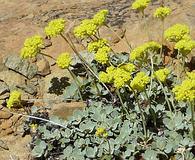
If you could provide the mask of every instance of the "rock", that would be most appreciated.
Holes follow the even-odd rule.
[[[4,59],[4,62],[5,66],[23,75],[29,79],[33,78],[36,74],[37,74],[38,70],[37,66],[35,64],[31,64],[28,60],[22,60],[19,56],[15,55],[12,55],[8,56],[8,57]]]
[[[9,92],[9,88],[7,84],[3,81],[0,80],[0,98],[1,100],[1,95],[6,94],[4,93]]]
[[[2,95],[0,95],[0,100],[4,100],[8,98],[9,98],[10,93],[6,92],[8,93],[6,93]]]
[[[8,109],[4,107],[4,108],[0,110],[0,119],[9,119],[13,114],[9,112],[9,110]]]
[[[5,142],[1,140],[0,141],[0,148],[4,149],[5,150],[9,150],[8,146],[7,146],[6,142]]]
[[[11,70],[6,70],[8,71],[4,71],[0,72],[0,79],[5,82],[6,82],[6,83],[9,87],[10,90],[16,89],[17,84],[18,85],[25,84],[26,78],[18,73],[15,72]]]
[[[56,104],[51,108],[50,115],[55,116],[57,116],[65,120],[70,116],[72,115],[74,111],[80,109],[80,110],[84,108],[86,105],[85,103],[81,102],[72,102],[70,103],[62,103]]]
[[[50,66],[49,62],[44,58],[42,58],[42,59],[37,61],[36,64],[38,68],[38,73],[36,73],[42,76],[45,76],[50,74],[51,73]]]
[[[37,87],[31,84],[20,84],[22,85],[17,85],[16,87],[32,95],[36,95],[37,91]]]
[[[10,119],[12,122],[14,126],[22,116],[20,115],[13,115]]]
[[[9,118],[8,120],[3,121],[1,125],[0,126],[1,128],[5,130],[11,127],[13,123],[12,122]]]
[[[15,131],[11,128],[7,128],[9,129],[3,130],[1,131],[0,136],[1,137],[8,135],[13,133]]]

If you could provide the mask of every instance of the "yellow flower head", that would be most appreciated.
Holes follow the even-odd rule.
[[[159,18],[163,20],[164,18],[171,14],[171,9],[168,7],[160,7],[156,9],[153,16],[156,18]]]
[[[186,78],[191,80],[195,80],[195,72],[187,72],[187,77]]]
[[[149,83],[150,79],[144,72],[141,72],[137,73],[137,74],[131,82],[130,85],[133,90],[142,91],[143,91],[148,83]]]
[[[45,34],[50,37],[55,37],[62,33],[64,31],[65,25],[65,20],[61,18],[53,20],[48,23],[48,26],[45,27]]]
[[[124,64],[119,67],[120,68],[130,73],[133,73],[131,72],[135,71],[135,65],[131,63],[126,63],[128,64]]]
[[[20,56],[25,59],[28,58],[32,58],[36,57],[37,54],[40,53],[41,48],[43,45],[43,40],[41,36],[37,35],[36,35],[34,36],[33,36],[29,38],[26,39],[24,43],[24,47],[21,50]]]
[[[112,79],[111,78],[108,73],[104,72],[100,72],[99,74],[99,78],[100,82],[106,83],[110,83]]]
[[[21,93],[19,91],[15,90],[11,92],[10,95],[10,96],[7,102],[7,107],[10,108],[16,106],[18,106],[21,102]]]
[[[99,39],[99,40],[91,42],[88,44],[88,51],[91,52],[97,52],[99,48],[101,48],[105,46],[108,46],[108,41],[105,39]]]
[[[139,10],[137,11],[142,11],[148,6],[151,1],[152,0],[136,0],[132,5],[132,9]]]
[[[56,61],[56,63],[58,66],[59,67],[63,69],[67,69],[70,65],[71,62],[71,58],[69,53],[63,53],[59,55]]]
[[[195,80],[193,80],[187,79],[183,81],[181,85],[177,85],[173,88],[173,92],[175,95],[176,100],[181,101],[194,101],[195,99]]]
[[[120,88],[124,87],[125,85],[126,84],[130,81],[131,77],[131,73],[130,72],[120,68],[117,68],[114,73],[114,86],[119,89]]]
[[[154,77],[161,82],[165,82],[167,78],[170,73],[170,70],[166,68],[162,69],[160,69],[154,73]]]
[[[102,138],[107,138],[108,137],[108,133],[105,128],[99,127],[101,128],[97,128],[96,133],[95,133],[97,137]]]
[[[105,64],[108,62],[109,58],[110,47],[106,46],[103,47],[98,49],[97,53],[95,55],[95,59],[98,63]]]
[[[106,16],[108,15],[109,11],[107,10],[100,10],[99,12],[94,15],[93,20],[93,21],[95,25],[100,26],[104,24],[106,20]]]
[[[161,47],[161,45],[156,42],[152,41],[150,42],[144,43],[144,44],[132,50],[132,52],[130,54],[130,60],[136,60],[141,61],[141,62],[146,60],[148,56],[149,51],[150,52],[153,52],[158,51]]]
[[[178,50],[179,52],[180,53],[185,56],[189,54],[195,47],[195,41],[187,39],[183,39],[181,40],[176,43],[174,48]]]
[[[100,82],[107,83],[111,83],[113,81],[115,68],[114,66],[109,66],[108,68],[107,66],[106,72],[100,72],[99,74],[99,78]]]
[[[180,41],[184,37],[190,33],[190,30],[188,26],[183,24],[176,24],[172,26],[165,31],[164,34],[165,39],[170,41],[172,42],[176,42]]]
[[[86,19],[82,21],[80,25],[75,27],[74,30],[74,35],[79,38],[85,38],[96,34],[98,27],[94,22],[92,19]]]

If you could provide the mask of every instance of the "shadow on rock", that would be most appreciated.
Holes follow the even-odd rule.
[[[50,86],[48,94],[49,93],[51,94],[62,95],[65,88],[70,85],[69,80],[70,79],[66,77],[62,77],[60,78],[55,77],[51,79],[51,88]]]

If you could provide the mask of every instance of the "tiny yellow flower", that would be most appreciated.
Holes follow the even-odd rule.
[[[184,38],[186,35],[189,35],[190,31],[189,27],[187,25],[183,24],[176,24],[172,26],[165,31],[164,34],[165,39],[171,42],[177,42]]]
[[[109,46],[108,43],[109,42],[105,39],[99,39],[99,40],[91,42],[88,44],[88,51],[91,52],[97,52],[99,48],[101,48],[105,46]]]
[[[106,16],[108,15],[109,11],[107,10],[100,10],[99,12],[94,15],[93,20],[94,24],[97,24],[95,25],[100,26],[104,24],[106,20]]]
[[[86,19],[82,21],[80,25],[75,27],[73,33],[74,31],[74,35],[79,38],[86,38],[88,37],[96,34],[98,27],[94,22],[92,19]]]
[[[126,63],[128,64],[124,64],[119,67],[120,68],[130,73],[131,73],[136,70],[134,69],[136,68],[134,64],[130,63]]]
[[[105,72],[100,72],[99,74],[99,78],[100,82],[107,83],[111,83],[109,82],[113,79],[110,79],[109,74]]]
[[[148,57],[148,55],[150,52],[154,53],[154,52],[159,50],[161,47],[161,45],[159,43],[152,41],[145,43],[140,46],[136,47],[138,48],[133,49],[131,53],[130,54],[130,60],[134,61],[135,60],[141,61],[141,62],[145,61]]]
[[[24,43],[24,47],[21,50],[20,54],[21,58],[25,59],[28,58],[33,58],[37,56],[37,54],[39,54],[41,50],[41,48],[43,45],[43,38],[41,36],[37,35],[36,35],[34,36],[33,36],[29,38],[26,39]]]
[[[133,90],[139,91],[143,91],[148,83],[149,83],[150,79],[146,74],[147,73],[141,72],[137,73],[136,75],[131,82],[130,85]]]
[[[63,69],[67,69],[70,65],[71,64],[71,60],[72,60],[69,53],[63,53],[59,55],[56,61],[56,63],[58,66],[59,67]]]
[[[151,1],[152,0],[135,0],[137,1],[133,2],[132,7],[132,9],[139,10],[137,11],[142,11],[148,6]]]
[[[11,92],[10,95],[10,96],[7,102],[7,107],[9,108],[14,107],[18,107],[20,105],[21,101],[21,93],[19,91],[15,90]]]
[[[164,18],[171,14],[171,9],[168,7],[160,7],[156,9],[153,16],[156,18],[160,18],[162,20],[166,19]]]
[[[102,138],[107,138],[108,137],[108,133],[105,128],[99,127],[98,129],[97,127],[96,133],[95,133],[97,137]]]
[[[195,47],[195,41],[187,39],[183,39],[181,40],[176,43],[174,48],[178,50],[179,52],[180,53],[184,56],[188,55]]]
[[[120,88],[124,87],[130,80],[131,78],[131,72],[125,70],[120,68],[120,67],[116,69],[114,73],[114,86],[119,89]]]
[[[59,35],[64,31],[65,25],[65,20],[61,18],[57,19],[56,19],[49,22],[48,24],[45,28],[45,34],[50,37],[55,37]]]
[[[154,77],[161,82],[165,82],[167,78],[170,73],[170,70],[166,68],[162,69],[160,69],[154,73]]]
[[[109,57],[110,47],[105,46],[103,47],[98,49],[97,53],[95,55],[95,60],[99,63],[104,64],[108,63],[109,59]]]

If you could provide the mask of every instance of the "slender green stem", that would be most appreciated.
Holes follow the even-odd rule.
[[[48,57],[56,61],[56,59],[50,55],[48,55],[44,53],[40,52],[42,53],[38,53],[44,56]]]
[[[110,26],[106,24],[105,26],[112,32],[118,37],[116,38],[118,38],[126,44],[131,51],[132,48],[128,41],[127,40],[126,38],[125,40],[118,35],[111,26]]]
[[[17,115],[29,118],[36,119],[41,121],[48,122],[54,125],[59,126],[65,129],[67,128],[67,127],[60,124],[47,119],[42,118],[34,116],[24,114],[12,112],[10,111],[7,112],[14,114],[12,115]]]
[[[150,36],[149,32],[146,21],[146,17],[143,9],[142,14],[144,21],[144,27],[146,34],[147,32],[148,40],[150,40]]]
[[[194,107],[194,103],[192,102],[190,102],[191,112],[191,120],[193,131],[192,130],[193,141],[195,141],[195,128],[194,115],[195,114]]]
[[[81,84],[75,74],[68,68],[67,70],[68,70],[75,82],[78,88],[79,95],[82,101],[83,101],[82,95],[80,91],[80,88]]]
[[[164,36],[164,19],[162,19],[162,27],[161,40],[161,45],[162,45],[160,50],[160,54],[163,60],[163,50]],[[164,58],[164,60],[165,60],[165,59]]]
[[[166,92],[164,87],[162,83],[158,80],[159,84],[160,84],[162,89],[165,96],[165,99],[167,103],[169,109],[171,113],[173,119],[173,115],[171,106]]]
[[[123,110],[123,112],[127,112],[125,113],[129,115],[129,113],[124,104],[120,93],[118,89],[116,90],[117,96],[118,96],[122,106]]]
[[[137,94],[129,85],[128,87],[130,91],[132,91],[135,97],[135,99],[138,105],[138,109],[139,108],[142,120],[142,123],[145,137],[147,140],[147,133],[146,126],[146,122],[145,117],[140,104],[139,101]]]
[[[154,123],[155,128],[157,125],[156,120],[157,122],[156,118],[156,114],[155,116],[152,112],[152,115]],[[151,102],[149,97],[146,91],[146,89],[144,92],[149,102],[149,105],[151,109]]]
[[[152,77],[154,73],[154,68],[153,59],[152,55],[150,55],[151,67],[151,72],[150,81],[149,92],[149,96],[151,96],[152,85],[153,81],[153,77]]]

